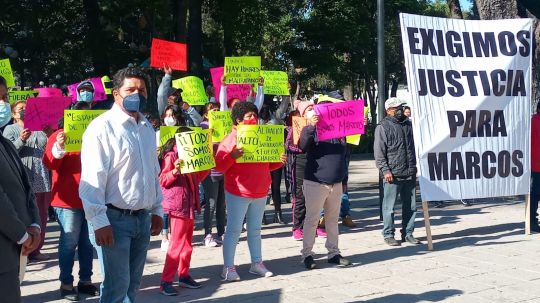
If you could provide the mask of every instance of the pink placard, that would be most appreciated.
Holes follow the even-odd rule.
[[[63,117],[64,109],[71,104],[71,97],[45,97],[43,98],[39,97],[37,98],[31,98],[27,99],[24,123],[25,127],[32,131],[39,131],[43,130],[45,126],[49,126],[54,129],[57,129],[58,122],[61,117]]]
[[[101,101],[106,100],[108,99],[106,94],[105,91],[101,78],[95,77],[96,78],[91,78],[87,81],[91,81],[94,87],[94,101]],[[77,87],[80,83],[79,81],[78,83],[72,84],[68,86],[68,90],[71,97],[71,100],[75,102],[77,101]]]
[[[252,89],[252,85],[248,84],[227,84],[227,101],[233,98],[237,98],[242,101],[246,100]],[[219,95],[221,84],[221,78],[224,72],[224,67],[218,67],[210,69],[211,76],[214,89],[215,101],[219,103]]]
[[[355,101],[350,101],[335,103],[319,104],[314,107],[315,112],[319,115],[319,121],[317,124],[317,136],[318,140],[322,141],[337,138],[342,138],[349,135],[364,134],[364,101],[360,100],[353,100]]]
[[[46,87],[42,88],[36,88],[32,89],[39,92],[38,97],[61,97],[62,95],[62,93],[61,89],[57,88],[49,88]]]

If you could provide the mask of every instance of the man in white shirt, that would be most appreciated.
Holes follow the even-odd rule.
[[[154,236],[159,234],[163,226],[161,201],[162,197],[158,176],[160,169],[156,152],[155,134],[151,124],[139,111],[145,108],[147,93],[147,77],[141,69],[128,67],[117,72],[113,80],[113,90],[114,104],[111,109],[91,122],[83,136],[81,155],[82,170],[79,191],[87,218],[94,230],[96,244],[102,247],[104,274],[104,280],[101,286],[100,302],[112,303],[135,302],[135,294],[140,285],[150,239],[150,234]]]

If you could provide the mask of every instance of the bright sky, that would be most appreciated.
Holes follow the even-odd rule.
[[[470,10],[472,6],[472,1],[475,1],[473,0],[459,0],[460,4],[462,10]]]

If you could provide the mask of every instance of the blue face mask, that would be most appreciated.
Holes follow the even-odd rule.
[[[142,95],[138,93],[136,94],[132,94],[127,96],[123,98],[123,106],[125,110],[132,113],[137,112],[146,108],[146,98]]]
[[[92,102],[93,101],[94,93],[89,91],[83,91],[79,93],[79,100],[76,101],[88,102]]]
[[[0,102],[0,127],[2,127],[6,125],[11,119],[11,111],[10,106],[8,102]]]

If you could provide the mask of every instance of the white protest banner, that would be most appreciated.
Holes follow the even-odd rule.
[[[528,194],[530,183],[530,139],[532,34],[532,21],[528,19],[481,21],[469,21],[400,14],[401,28],[409,89],[411,93],[414,138],[421,176],[419,181],[423,201],[479,198]]]

